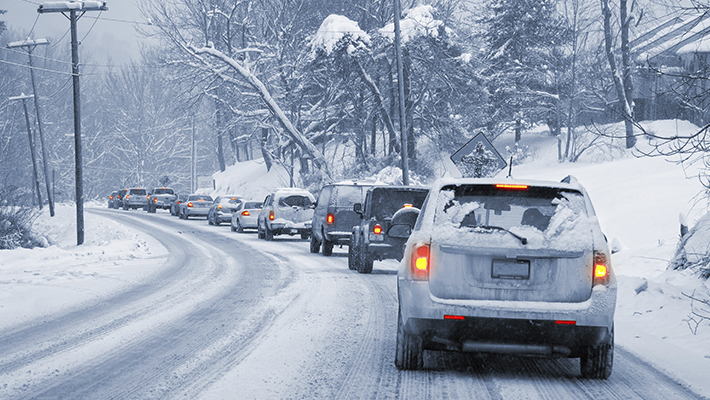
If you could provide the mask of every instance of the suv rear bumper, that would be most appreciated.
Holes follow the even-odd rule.
[[[330,231],[332,232],[325,231],[324,233],[325,239],[335,244],[342,245],[346,245],[350,243],[351,232],[343,231]]]
[[[312,225],[309,223],[306,224],[302,223],[298,224],[290,223],[269,223],[269,230],[277,235],[287,234],[291,235],[300,234],[311,234],[312,229]]]
[[[436,298],[429,293],[428,281],[413,281],[400,278],[398,282],[399,303],[406,332],[423,337],[426,348],[504,353],[545,355],[543,349],[547,346],[560,346],[569,350],[550,351],[561,356],[576,357],[583,346],[597,345],[608,341],[612,330],[617,288],[600,286],[594,288],[589,299],[583,302],[573,303],[463,300],[449,300]],[[464,319],[444,319],[446,315]],[[524,345],[532,346],[526,351]]]

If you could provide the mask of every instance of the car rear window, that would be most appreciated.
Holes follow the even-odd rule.
[[[246,202],[244,206],[245,209],[258,209],[262,207],[262,203],[260,202]]]
[[[499,188],[494,185],[447,185],[440,190],[434,217],[434,224],[441,232],[446,231],[455,232],[459,235],[467,233],[490,237],[492,232],[509,232],[529,240],[535,239],[539,243],[557,240],[563,235],[566,239],[582,241],[588,240],[589,228],[584,197],[580,192],[572,189],[544,187],[531,187]]]
[[[284,197],[280,198],[278,202],[279,207],[294,207],[294,206],[306,208],[306,207],[310,207],[313,203],[307,196],[301,195],[291,195]]]
[[[372,191],[370,205],[370,215],[378,220],[382,220],[391,217],[394,213],[408,205],[421,209],[424,201],[428,193],[427,189],[412,190],[404,189],[377,188]]]
[[[189,196],[189,201],[212,201],[214,200],[210,197],[212,196],[204,195],[196,195],[192,196]]]
[[[241,198],[237,197],[224,197],[220,199],[220,204],[225,204],[223,205],[232,204],[237,204],[241,202],[242,201]]]

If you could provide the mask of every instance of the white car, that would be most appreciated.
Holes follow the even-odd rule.
[[[232,214],[231,223],[231,230],[240,233],[244,232],[244,229],[258,229],[258,216],[261,210],[262,205],[261,201],[248,200],[246,201],[242,201]]]
[[[569,177],[558,183],[507,179],[451,179],[435,183],[414,226],[392,226],[402,236],[409,236],[398,274],[399,309],[395,363],[399,369],[422,369],[424,350],[449,350],[479,353],[494,353],[530,356],[580,358],[582,377],[604,379],[611,375],[614,346],[614,315],[617,292],[617,284],[610,263],[609,249],[586,191],[574,178]]]
[[[312,221],[315,205],[315,199],[313,195],[305,189],[293,188],[279,188],[267,196],[263,203],[261,211],[258,218],[258,236],[260,239],[273,240],[274,236],[284,234],[293,235],[300,234],[302,239],[309,239],[312,227]]]

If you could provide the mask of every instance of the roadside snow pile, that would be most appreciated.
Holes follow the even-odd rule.
[[[670,269],[679,270],[691,269],[697,271],[704,280],[710,278],[710,212],[698,220],[693,228],[685,235],[681,239],[677,250],[669,266]]]

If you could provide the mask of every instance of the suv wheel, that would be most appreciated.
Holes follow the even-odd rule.
[[[374,258],[372,254],[368,252],[364,249],[360,249],[359,256],[360,254],[359,260],[358,271],[359,273],[368,274],[372,272],[373,268]]]
[[[265,236],[263,231],[261,227],[261,224],[258,224],[257,231],[257,235],[258,239],[265,239]]]
[[[334,242],[328,240],[324,237],[322,253],[325,256],[331,256],[332,254],[333,249],[334,245]]]
[[[213,225],[213,223],[212,219],[211,219],[209,214],[208,213],[207,219],[208,225]]]
[[[423,358],[422,339],[418,336],[407,334],[404,330],[401,313],[401,307],[398,311],[398,317],[396,343],[395,365],[400,370],[418,370],[423,368]]]
[[[265,224],[265,230],[264,234],[265,240],[269,241],[273,241],[274,236],[273,231],[269,229],[268,224]]]
[[[310,241],[310,252],[313,253],[318,253],[320,250],[321,243],[319,242],[315,236],[316,235],[311,234]]]
[[[355,233],[352,233],[350,239],[348,251],[348,268],[351,270],[358,270],[359,268],[358,264],[359,258],[358,250],[356,241],[355,237]]]
[[[581,373],[583,378],[596,379],[606,379],[611,375],[613,363],[614,339],[614,331],[612,326],[611,337],[608,343],[596,346],[590,346],[583,350],[583,354],[580,358]]]

